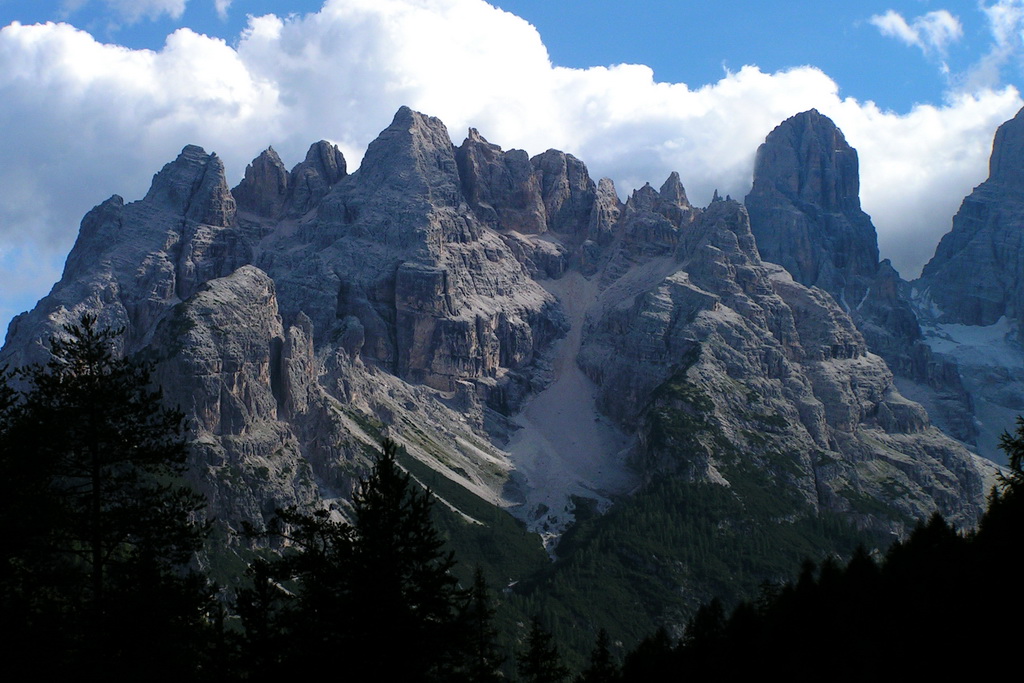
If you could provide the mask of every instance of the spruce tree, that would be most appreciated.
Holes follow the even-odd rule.
[[[557,683],[566,679],[570,673],[562,663],[556,646],[552,634],[543,628],[538,617],[534,617],[527,638],[526,649],[518,654],[518,671],[521,678],[528,683]]]
[[[432,498],[430,492],[413,483],[409,474],[400,468],[397,461],[398,446],[387,439],[369,477],[353,498],[354,533],[351,554],[352,610],[360,618],[352,633],[353,645],[361,656],[365,678],[404,680],[444,679],[444,672],[452,667],[460,647],[458,613],[465,596],[451,572],[455,564],[453,552],[444,550],[444,541],[435,527],[431,516]],[[403,654],[395,657],[395,642]]]
[[[499,650],[497,640],[498,634],[493,622],[496,611],[491,602],[487,585],[482,568],[478,565],[475,570],[474,581],[466,611],[465,622],[468,649],[465,666],[466,680],[482,683],[490,681],[499,681],[503,678],[499,670],[506,658]]]
[[[587,666],[576,679],[576,683],[613,683],[619,680],[619,669],[611,652],[611,642],[609,633],[602,627],[599,632]]]
[[[113,345],[118,332],[98,329],[95,316],[83,316],[79,324],[65,326],[65,336],[50,339],[51,360],[15,370],[13,380],[0,394],[0,468],[9,475],[4,487],[2,520],[20,536],[4,553],[3,595],[5,619],[18,622],[22,647],[15,652],[31,658],[45,645],[48,655],[43,661],[24,660],[25,668],[73,669],[90,668],[122,674],[151,666],[155,657],[173,657],[167,666],[185,669],[198,660],[192,650],[208,602],[204,579],[181,568],[201,546],[208,527],[197,519],[205,502],[181,481],[187,450],[180,412],[163,407],[159,392],[149,388],[149,365],[115,356]]]
[[[287,538],[288,551],[270,567],[254,568],[252,576],[262,582],[243,594],[239,606],[244,613],[250,647],[259,648],[259,641],[277,640],[286,653],[283,664],[290,674],[305,668],[316,673],[324,657],[345,656],[344,674],[349,681],[446,681],[464,665],[464,653],[468,650],[465,623],[466,595],[451,572],[456,561],[432,523],[432,496],[397,465],[398,446],[386,440],[370,475],[353,497],[353,524],[333,520],[327,511],[305,513],[293,509],[278,511],[273,532]],[[273,582],[294,582],[294,599],[284,600],[273,588]]]

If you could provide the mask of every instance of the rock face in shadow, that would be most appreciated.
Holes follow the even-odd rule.
[[[948,433],[968,443],[974,443],[977,436],[970,397],[952,360],[936,355],[925,342],[906,285],[888,260],[879,262],[876,233],[869,216],[860,209],[858,155],[831,120],[812,109],[786,120],[767,136],[756,157],[753,186],[745,201],[762,259],[782,265],[800,283],[826,290],[852,318],[872,352],[882,356],[893,372],[918,399],[926,402],[933,417]]]
[[[121,340],[127,353],[144,347],[156,325],[169,308],[192,295],[205,280],[226,275],[252,259],[252,242],[237,223],[236,204],[225,181],[223,164],[218,157],[190,144],[155,176],[145,199],[127,204],[117,194],[93,209],[83,219],[78,237],[66,263],[62,278],[32,312],[13,319],[3,354],[13,365],[44,360],[48,356],[43,343],[64,324],[78,320],[83,312],[97,313],[100,324],[126,330]]]
[[[926,342],[942,357],[954,361],[972,399],[978,431],[977,445],[986,455],[1000,459],[999,436],[1012,425],[1016,416],[1024,412],[1024,348],[1021,344],[1020,326],[1024,308],[1024,110],[998,128],[992,147],[989,178],[966,197],[952,222],[952,230],[941,239],[935,254],[913,285],[913,298],[925,332]]]
[[[756,155],[753,186],[745,201],[761,254],[765,260],[783,265],[801,284],[820,287],[851,308],[856,307],[863,298],[878,267],[877,237],[869,216],[861,210],[859,195],[859,171],[857,154],[831,120],[812,109],[787,119],[769,134]]]
[[[277,153],[270,147],[247,166],[244,179],[232,191],[240,209],[260,217],[273,219],[287,216],[294,217],[301,216],[316,206],[334,184],[344,178],[347,172],[345,159],[337,147],[325,141],[320,141],[310,147],[304,161],[294,167],[289,174]]]
[[[259,521],[279,505],[331,504],[343,513],[355,482],[367,469],[369,447],[388,435],[406,446],[411,456],[493,504],[516,508],[518,487],[551,486],[551,482],[513,480],[516,463],[504,450],[518,411],[553,380],[552,353],[569,328],[566,306],[581,320],[578,365],[588,375],[601,418],[630,444],[630,460],[643,477],[678,476],[730,486],[751,472],[796,495],[793,514],[841,513],[857,526],[898,533],[936,508],[963,525],[972,523],[983,504],[992,471],[932,426],[923,408],[901,396],[883,359],[873,353],[869,324],[911,338],[917,322],[902,318],[898,276],[877,258],[873,227],[858,206],[856,155],[828,121],[813,111],[781,125],[762,149],[753,198],[762,214],[782,221],[773,250],[788,240],[801,248],[790,260],[794,277],[759,253],[761,238],[741,204],[718,199],[705,209],[693,206],[675,172],[657,190],[647,184],[621,203],[610,180],[593,181],[581,160],[554,149],[534,157],[488,143],[475,129],[457,149],[441,121],[403,107],[366,151],[359,169],[349,174],[338,148],[321,141],[290,172],[272,148],[257,156],[234,191],[228,191],[220,159],[191,145],[157,175],[146,198],[129,204],[114,196],[88,213],[61,280],[35,310],[14,320],[0,362],[22,363],[45,359],[47,339],[85,311],[98,313],[101,324],[125,328],[122,352],[153,358],[168,401],[185,409],[193,426],[193,475],[221,519]],[[570,271],[588,286],[561,289],[550,284]],[[557,292],[587,291],[588,301],[558,301],[543,285]],[[547,513],[518,509],[521,519]],[[572,519],[570,507],[549,513]]]
[[[1000,126],[994,139],[989,178],[965,198],[953,221],[952,230],[941,239],[934,256],[924,268],[916,286],[939,322],[986,326],[993,324],[1004,316],[1020,321],[1024,309],[1024,172],[1024,109],[1013,118]]]

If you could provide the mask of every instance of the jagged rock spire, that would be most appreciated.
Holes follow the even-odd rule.
[[[1015,117],[1000,126],[995,136],[990,161],[990,177],[965,199],[953,220],[952,230],[942,238],[932,259],[924,268],[918,285],[938,308],[944,321],[975,325],[990,325],[1005,315],[1019,320],[1024,314],[1024,213],[1024,108]]]
[[[772,131],[757,151],[752,189],[745,200],[762,259],[781,264],[802,284],[820,286],[849,307],[855,307],[864,295],[878,267],[877,237],[869,216],[860,208],[858,159],[856,152],[831,120],[812,109],[787,119]]]

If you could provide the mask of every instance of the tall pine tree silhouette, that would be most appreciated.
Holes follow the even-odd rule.
[[[569,671],[562,663],[551,633],[544,629],[538,617],[534,617],[531,622],[531,627],[527,637],[526,648],[518,654],[517,662],[520,678],[528,683],[558,683],[565,680],[569,675]]]
[[[344,656],[345,679],[355,681],[446,681],[462,665],[466,650],[465,608],[466,595],[451,572],[456,561],[431,521],[432,496],[399,467],[397,444],[385,440],[372,470],[353,498],[353,524],[336,521],[325,510],[307,514],[294,509],[278,511],[276,523],[293,550],[272,565],[251,573],[262,583],[243,593],[242,605],[252,625],[246,624],[251,647],[260,647],[256,640],[283,642],[283,667],[293,673],[308,667],[317,672],[324,657]],[[266,604],[281,600],[272,583],[295,581],[295,595],[276,613],[266,614]]]
[[[116,357],[113,347],[118,331],[97,329],[96,318],[88,315],[51,340],[50,362],[15,370],[16,392],[9,384],[0,394],[0,467],[7,476],[2,490],[3,522],[20,537],[4,551],[3,589],[4,621],[16,622],[19,645],[11,649],[26,667],[76,670],[93,668],[123,676],[150,668],[156,656],[185,671],[198,660],[193,651],[208,603],[204,579],[181,569],[203,542],[207,526],[196,519],[206,502],[182,483],[186,452],[181,413],[162,406],[159,392],[149,388],[149,365]],[[33,659],[40,648],[46,648],[47,658]]]
[[[364,668],[362,672],[364,680],[408,680],[443,679],[445,671],[453,666],[459,643],[460,630],[457,616],[465,595],[451,571],[455,564],[453,553],[443,550],[444,543],[431,518],[432,495],[412,481],[397,463],[398,446],[389,440],[384,443],[371,475],[362,485],[353,500],[354,528],[351,557],[352,609],[358,619],[352,640]]]
[[[465,680],[481,683],[501,681],[503,677],[499,670],[506,658],[501,652],[498,646],[498,633],[494,623],[496,610],[491,601],[487,584],[481,567],[477,565],[474,574],[474,581],[465,612],[465,622],[467,642],[467,651],[465,655]]]

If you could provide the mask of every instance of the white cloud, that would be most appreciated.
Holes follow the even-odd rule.
[[[908,45],[922,47],[923,45],[918,34],[906,21],[901,14],[893,10],[889,10],[883,15],[873,15],[869,21],[878,28],[883,35],[897,38]]]
[[[944,55],[948,46],[963,37],[963,28],[958,18],[946,10],[936,10],[917,17],[908,23],[901,14],[893,10],[888,10],[885,14],[872,16],[869,21],[878,28],[883,35],[896,38],[908,45],[917,47],[927,54]]]
[[[83,212],[115,192],[130,200],[143,196],[150,177],[187,143],[199,144],[224,158],[233,184],[240,178],[247,162],[271,143],[289,165],[299,161],[310,143],[323,137],[338,142],[352,166],[402,103],[443,119],[458,145],[470,125],[506,149],[518,147],[535,154],[555,146],[586,161],[594,176],[611,176],[623,195],[648,180],[657,185],[678,169],[693,201],[706,204],[715,188],[740,200],[749,189],[754,152],[769,130],[789,116],[812,107],[833,118],[860,152],[864,204],[879,228],[883,253],[910,274],[928,258],[962,197],[984,178],[994,128],[1023,104],[1015,89],[985,90],[901,115],[838,95],[838,85],[817,68],[801,67],[770,74],[748,66],[700,88],[655,82],[650,67],[619,65],[582,70],[553,67],[538,32],[526,22],[479,0],[329,0],[320,12],[305,16],[252,18],[236,48],[183,28],[170,36],[158,53],[105,45],[68,25],[10,26],[0,30],[0,127],[5,133],[5,163],[0,170],[0,251],[33,248],[49,254],[68,250]],[[0,282],[13,277],[0,266]],[[0,285],[0,310],[8,304]]]
[[[979,4],[985,16],[991,36],[991,43],[988,51],[960,77],[960,88],[969,91],[985,87],[992,87],[1000,82],[1002,69],[1014,59],[1020,61],[1024,41],[1021,34],[1024,29],[1024,0],[1000,0],[990,5]]]
[[[222,20],[227,19],[228,15],[228,11],[231,5],[233,0],[214,0],[215,6],[216,11],[218,15]]]

